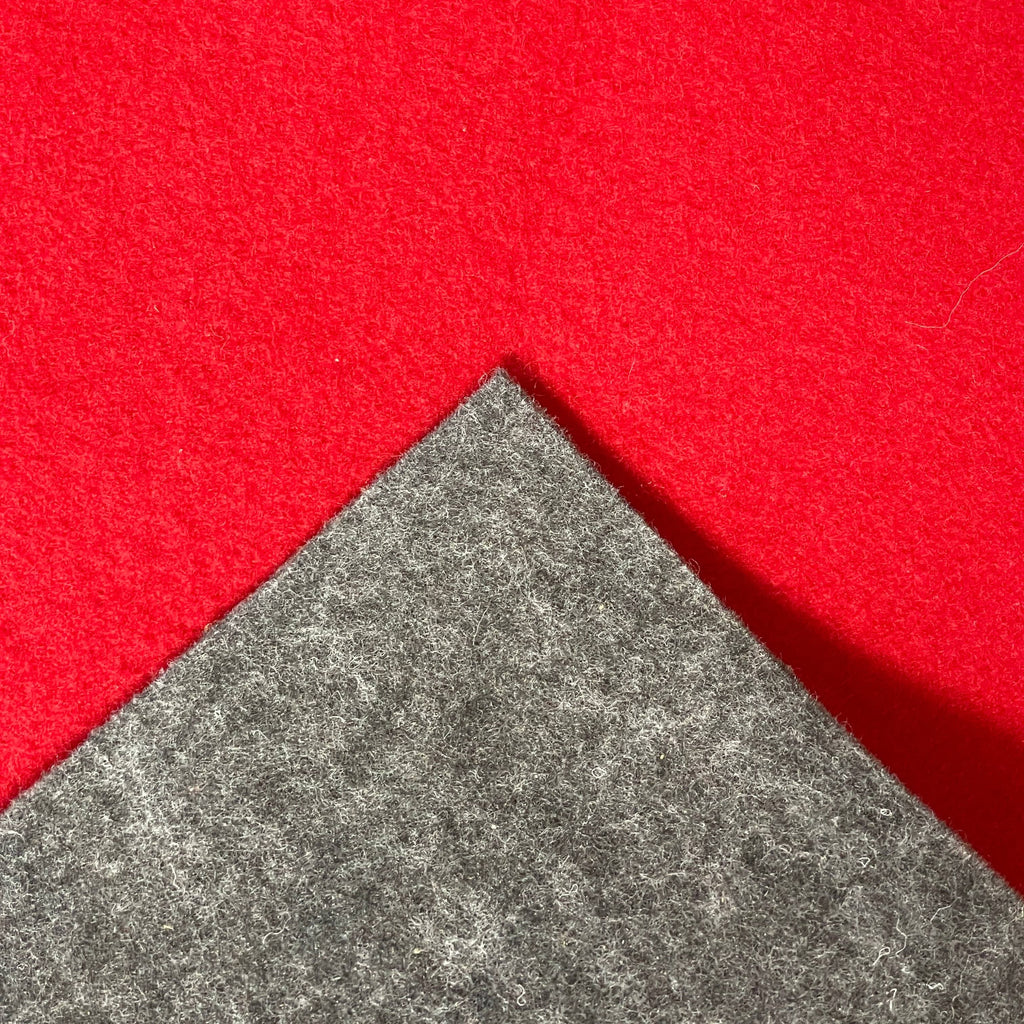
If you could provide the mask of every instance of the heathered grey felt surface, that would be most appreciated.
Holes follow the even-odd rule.
[[[348,508],[276,575],[0,818],[0,1020],[11,1024],[176,1021],[650,1021],[695,1022],[1024,1021],[1024,918],[1021,901],[858,747],[755,642],[504,375],[497,377]]]

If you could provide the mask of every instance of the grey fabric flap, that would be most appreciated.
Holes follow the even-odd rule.
[[[1024,918],[1020,899],[858,747],[720,605],[504,374],[498,375],[120,713],[0,817],[0,1020],[20,1024],[252,1021],[663,1021],[667,1022],[1024,1021]]]

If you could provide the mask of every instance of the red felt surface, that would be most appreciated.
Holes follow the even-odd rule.
[[[10,799],[267,575],[365,483],[436,423],[501,359],[532,389],[645,515],[859,735],[1016,885],[1024,889],[1024,558],[1024,356],[1024,10],[1019,3],[819,5],[333,3],[69,4],[9,0],[0,14],[0,556],[0,802]]]

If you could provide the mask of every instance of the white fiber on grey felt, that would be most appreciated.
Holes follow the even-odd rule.
[[[0,818],[0,1020],[8,1024],[324,1021],[743,1022],[1024,1022],[1023,902],[848,737],[730,615],[507,378],[500,374],[331,523],[290,562]]]

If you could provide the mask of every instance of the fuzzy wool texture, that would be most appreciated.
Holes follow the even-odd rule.
[[[614,462],[632,501],[753,631],[881,761],[1024,893],[1024,515],[1024,360],[1024,75],[1024,5],[1017,0],[861,3],[660,0],[620,3],[500,0],[102,0],[8,0],[0,24],[0,800],[4,807],[261,584],[358,493],[469,396],[482,375],[516,360],[608,477]]]
[[[266,583],[0,817],[0,1018],[9,1024],[175,1021],[644,1021],[815,1024],[825,1021],[1018,1022],[1024,1013],[1024,916],[1020,899],[819,707],[503,373],[362,494]]]

